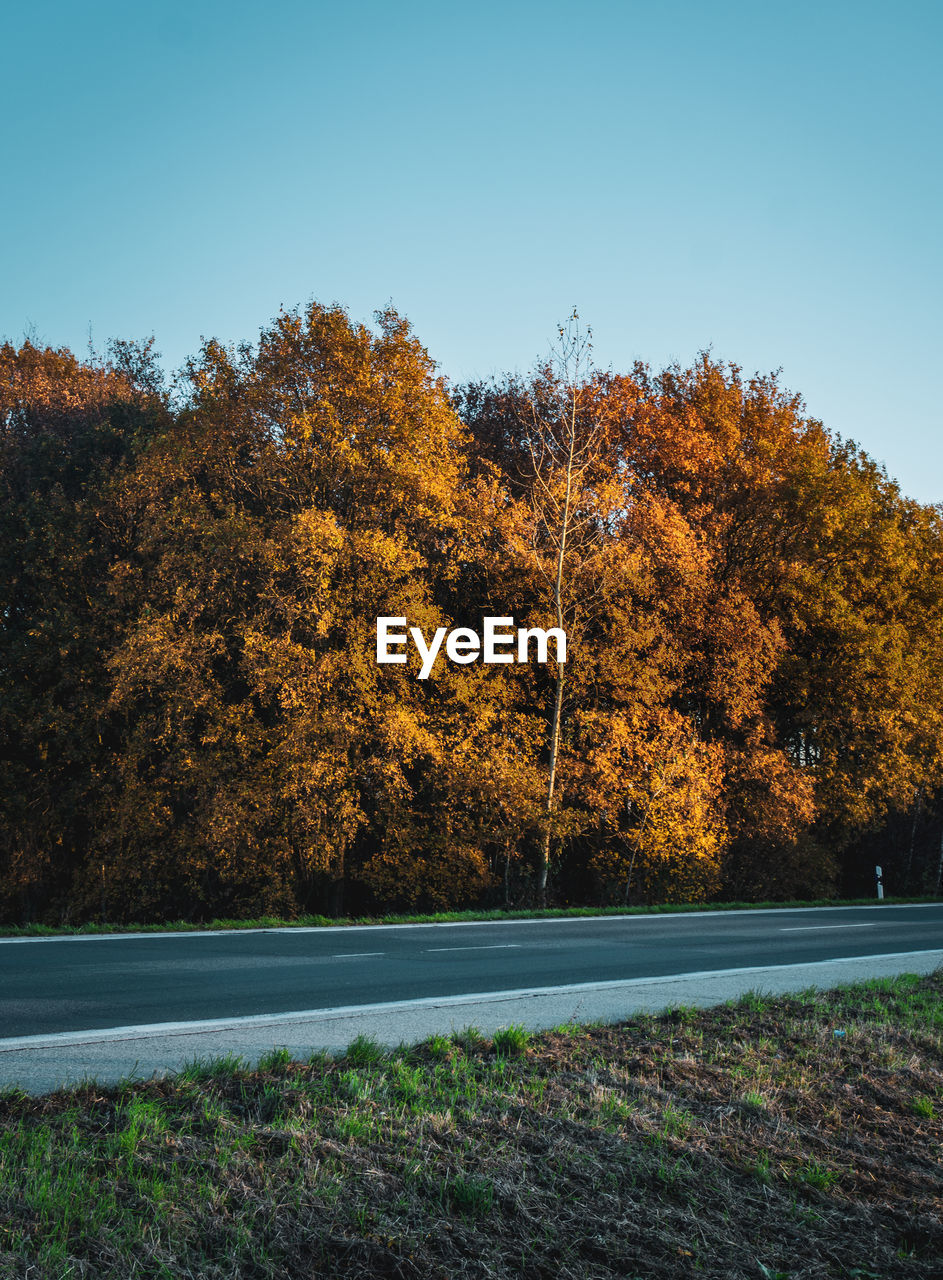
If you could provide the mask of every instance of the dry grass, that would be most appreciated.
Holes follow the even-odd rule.
[[[592,1280],[597,1277],[872,1278],[943,1277],[943,975],[895,980],[793,999],[748,998],[736,1007],[637,1019],[617,1027],[565,1029],[535,1038],[512,1032],[488,1042],[469,1034],[387,1054],[361,1039],[344,1059],[289,1063],[278,1053],[252,1072],[236,1061],[199,1065],[173,1079],[0,1101],[0,1277],[64,1277],[416,1278],[499,1277]]]

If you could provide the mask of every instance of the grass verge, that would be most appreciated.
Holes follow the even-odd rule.
[[[158,923],[111,924],[98,922],[54,926],[36,923],[21,926],[0,924],[0,937],[46,937],[138,932],[147,933],[315,927],[342,927],[372,925],[482,922],[524,919],[543,919],[733,911],[861,906],[878,906],[877,900],[871,897],[845,900],[829,899],[752,902],[674,903],[624,907],[583,907],[506,910],[462,911],[355,917],[331,917],[320,915],[306,915],[291,919],[279,917],[260,917],[248,919],[214,919],[208,922],[178,921]],[[883,905],[933,904],[942,901],[936,896],[886,897]]]
[[[10,1280],[41,1276],[372,1280],[376,1277],[581,1280],[705,1276],[726,1280],[940,1277],[943,1247],[943,972],[790,997],[751,996],[718,1009],[639,1017],[618,1027],[568,1028],[534,1037],[512,1026],[489,1041],[471,1030],[389,1053],[361,1036],[343,1058],[294,1063],[276,1049],[252,1071],[237,1058],[195,1063],[173,1078],[102,1088],[92,1085],[35,1099],[14,1092],[0,1096],[0,1276]]]

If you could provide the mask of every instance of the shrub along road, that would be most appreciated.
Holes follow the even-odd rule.
[[[569,1019],[615,1019],[636,1009],[717,1002],[752,988],[782,991],[904,971],[928,971],[943,960],[943,904],[912,905],[421,925],[0,940],[0,1080],[40,1090],[88,1072],[111,1079],[135,1068],[144,1074],[173,1067],[198,1054],[232,1052],[260,1053],[274,1044],[337,1049],[362,1030],[393,1044],[472,1023],[485,1028],[520,1020],[534,1028]]]

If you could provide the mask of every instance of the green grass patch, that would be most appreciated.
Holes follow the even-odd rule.
[[[717,1008],[638,1017],[618,1026],[569,1027],[536,1036],[512,1025],[487,1038],[474,1029],[391,1051],[362,1036],[338,1059],[319,1054],[302,1063],[275,1048],[252,1069],[239,1057],[196,1060],[170,1079],[93,1085],[32,1099],[16,1089],[0,1093],[0,1277],[142,1277],[274,1280],[482,1277],[584,1280],[631,1277],[917,1278],[938,1280],[943,1249],[943,973],[776,998],[764,996]]]
[[[512,1025],[496,1031],[493,1042],[496,1052],[500,1055],[506,1057],[517,1057],[525,1053],[532,1037],[521,1025]]]

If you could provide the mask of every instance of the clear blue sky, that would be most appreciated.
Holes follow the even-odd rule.
[[[625,0],[336,3],[38,2],[6,8],[0,39],[0,94],[3,98],[0,335],[74,346],[154,333],[170,368],[197,349],[201,335],[252,340],[283,304],[340,301],[358,321],[393,300],[451,380],[532,366],[574,303],[593,327],[599,364],[690,362],[703,346],[751,371],[783,368],[783,379],[831,429],[857,440],[917,499],[943,500],[941,411],[943,3],[938,0],[793,0],[782,6],[759,0]]]

